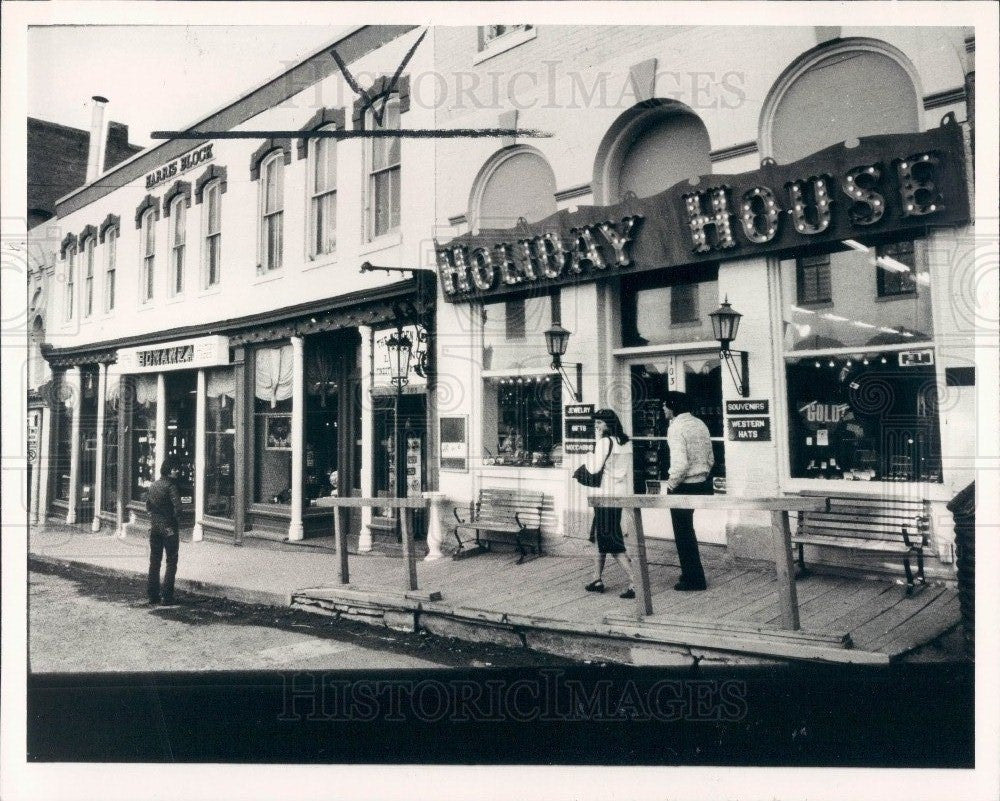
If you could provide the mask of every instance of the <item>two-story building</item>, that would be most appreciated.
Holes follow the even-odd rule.
[[[428,333],[433,331],[433,285],[406,272],[360,272],[361,264],[400,268],[418,264],[435,217],[427,192],[434,182],[434,141],[393,137],[392,129],[433,127],[434,108],[411,102],[411,75],[432,72],[434,33],[428,33],[397,82],[391,80],[421,32],[410,26],[364,26],[352,30],[323,49],[195,122],[177,128],[199,136],[169,138],[104,172],[56,203],[61,239],[46,355],[59,388],[52,442],[50,509],[69,523],[93,521],[119,531],[132,519],[143,519],[145,491],[168,456],[179,463],[184,518],[196,538],[258,536],[293,540],[332,530],[332,510],[322,505],[324,495],[386,492],[391,484],[393,414],[401,415],[407,452],[419,456],[407,487],[418,492],[434,481],[427,427]],[[411,331],[414,370],[399,407],[387,376],[385,338],[399,325]],[[368,91],[368,102],[354,93],[331,54],[332,49]],[[380,137],[319,138],[307,134],[327,130],[391,132]],[[363,550],[370,542],[370,512],[361,527]]]
[[[939,560],[927,570],[950,576],[953,530],[943,503],[974,478],[974,361],[967,268],[975,245],[969,210],[972,181],[968,92],[974,71],[972,30],[963,28],[516,26],[439,28],[436,38],[440,73],[455,76],[438,127],[518,127],[522,137],[442,141],[437,151],[437,259],[443,295],[437,317],[439,385],[442,447],[440,489],[454,499],[473,499],[482,487],[528,487],[546,492],[549,549],[585,542],[589,520],[585,490],[570,478],[588,444],[586,423],[573,427],[565,414],[603,406],[616,410],[633,440],[635,492],[658,492],[670,464],[660,401],[665,390],[687,391],[713,436],[716,490],[744,496],[803,492],[928,501]],[[753,512],[696,513],[699,536],[743,557],[769,559],[768,516]],[[742,314],[731,362],[723,357],[709,315],[726,301]],[[554,370],[545,334],[555,323],[570,332],[562,372]],[[670,537],[669,515],[648,512],[646,534]],[[819,549],[809,558],[850,563],[855,555]],[[899,560],[885,557],[883,565],[899,571]]]

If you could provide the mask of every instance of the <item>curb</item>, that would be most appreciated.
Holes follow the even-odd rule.
[[[175,581],[175,588],[187,592],[248,604],[278,607],[291,607],[292,593],[282,593],[237,587],[199,580],[178,577]],[[118,578],[145,579],[145,573],[126,569],[103,566],[84,561],[34,553],[29,553],[29,561],[34,560],[41,563],[72,568],[95,575]]]

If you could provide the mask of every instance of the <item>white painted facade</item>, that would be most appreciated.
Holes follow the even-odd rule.
[[[756,170],[771,138],[766,128],[777,95],[814,48],[851,45],[893,54],[914,82],[921,130],[937,127],[947,112],[966,120],[963,86],[967,72],[974,71],[972,29],[882,28],[740,28],[544,27],[506,49],[483,59],[473,27],[438,30],[438,65],[444,75],[465,73],[458,91],[453,80],[447,109],[439,115],[439,127],[492,127],[515,118],[518,128],[553,132],[553,137],[505,141],[541,154],[555,175],[557,208],[606,204],[607,137],[640,100],[669,99],[683,103],[703,121],[711,141],[713,175]],[[822,491],[931,498],[933,535],[943,563],[952,562],[952,520],[942,505],[974,477],[974,387],[953,388],[940,411],[943,482],[921,484],[790,478],[781,274],[777,258],[750,258],[723,262],[718,271],[717,296],[707,301],[712,309],[726,297],[744,314],[735,348],[749,351],[751,397],[770,401],[773,440],[769,443],[725,442],[728,493],[751,495]],[[480,487],[513,486],[543,490],[553,497],[556,517],[549,527],[550,548],[585,543],[590,519],[582,489],[570,477],[581,457],[566,456],[561,467],[498,467],[482,463],[495,443],[486,442],[481,422],[485,379],[480,357],[484,336],[479,307],[471,303],[438,303],[439,415],[469,415],[469,471],[441,470],[439,489],[457,502],[473,500]],[[596,282],[561,288],[562,324],[572,332],[564,362],[583,362],[583,402],[615,408],[631,434],[628,368],[629,359],[719,353],[715,341],[638,348],[622,347],[620,300],[607,284]],[[949,277],[960,253],[971,249],[972,225],[960,230],[933,231],[926,239],[938,384],[944,386],[946,368],[974,364],[971,330],[952,294]],[[436,235],[442,242],[468,231],[477,218],[486,165],[498,156],[496,139],[442,140],[438,145]],[[768,559],[765,515],[735,512],[724,515],[696,514],[700,540],[727,544],[739,555]],[[671,536],[668,515],[647,515],[646,536]],[[526,336],[529,347],[540,347],[547,318]],[[723,401],[740,398],[723,366]]]

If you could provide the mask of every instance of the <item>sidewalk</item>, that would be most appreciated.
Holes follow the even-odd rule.
[[[625,581],[613,564],[606,570],[607,594],[587,593],[583,588],[590,576],[591,558],[576,556],[545,556],[517,565],[514,555],[504,553],[417,563],[419,593],[404,591],[404,560],[379,554],[350,554],[350,585],[339,585],[335,552],[286,544],[277,549],[205,541],[181,543],[177,583],[178,589],[250,603],[284,606],[396,628],[528,648],[580,659],[595,659],[632,664],[690,665],[715,662],[754,664],[799,661],[887,664],[932,641],[959,624],[957,592],[931,585],[910,597],[894,582],[816,575],[797,583],[802,631],[781,630],[777,581],[773,571],[733,565],[708,552],[703,557],[710,589],[699,593],[678,593],[672,589],[679,570],[675,564],[654,562],[649,565],[655,615],[637,621],[634,602],[617,598]],[[120,538],[51,522],[46,528],[32,532],[28,550],[33,557],[103,572],[145,576],[148,562],[146,538]]]

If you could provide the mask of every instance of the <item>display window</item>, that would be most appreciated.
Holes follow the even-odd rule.
[[[931,348],[917,351],[887,351],[794,359],[786,361],[791,469],[792,478],[839,479],[869,481],[941,482],[942,478],[938,412],[938,388]]]
[[[235,376],[232,368],[209,370],[206,375],[205,470],[204,513],[209,516],[232,519],[235,500],[235,429],[234,422]]]
[[[293,352],[291,344],[261,348],[256,351],[254,364],[255,380],[254,419],[254,485],[253,500],[257,503],[289,505],[291,501],[292,418]]]
[[[808,266],[826,264],[825,294],[816,305],[801,305],[804,258],[781,261],[790,469],[791,478],[832,479],[867,481],[940,482],[942,478],[935,351],[930,345],[934,333],[930,297],[930,274],[922,240],[905,241],[869,247],[851,240],[828,254],[808,256]]]
[[[553,467],[562,464],[562,384],[559,375],[511,375],[486,379],[484,390],[484,463],[507,466]]]
[[[70,492],[70,476],[73,408],[78,399],[66,379],[66,375],[63,373],[56,378],[59,390],[53,412],[55,423],[54,457],[53,474],[55,478],[54,496],[57,500],[68,501]]]
[[[148,488],[155,479],[157,396],[157,379],[155,375],[138,375],[134,380],[134,389],[135,393],[133,409],[131,453],[132,476],[131,483],[131,500],[145,503]]]
[[[106,512],[115,512],[118,500],[118,477],[119,473],[118,450],[119,435],[118,412],[121,401],[121,375],[109,369],[106,375],[105,395],[103,401],[104,405],[103,456],[102,485],[102,510]]]
[[[304,486],[304,498],[311,503],[317,498],[338,494],[340,478],[338,459],[340,434],[339,423],[340,388],[337,380],[339,355],[325,336],[306,338],[305,375],[304,456],[303,476]]]

